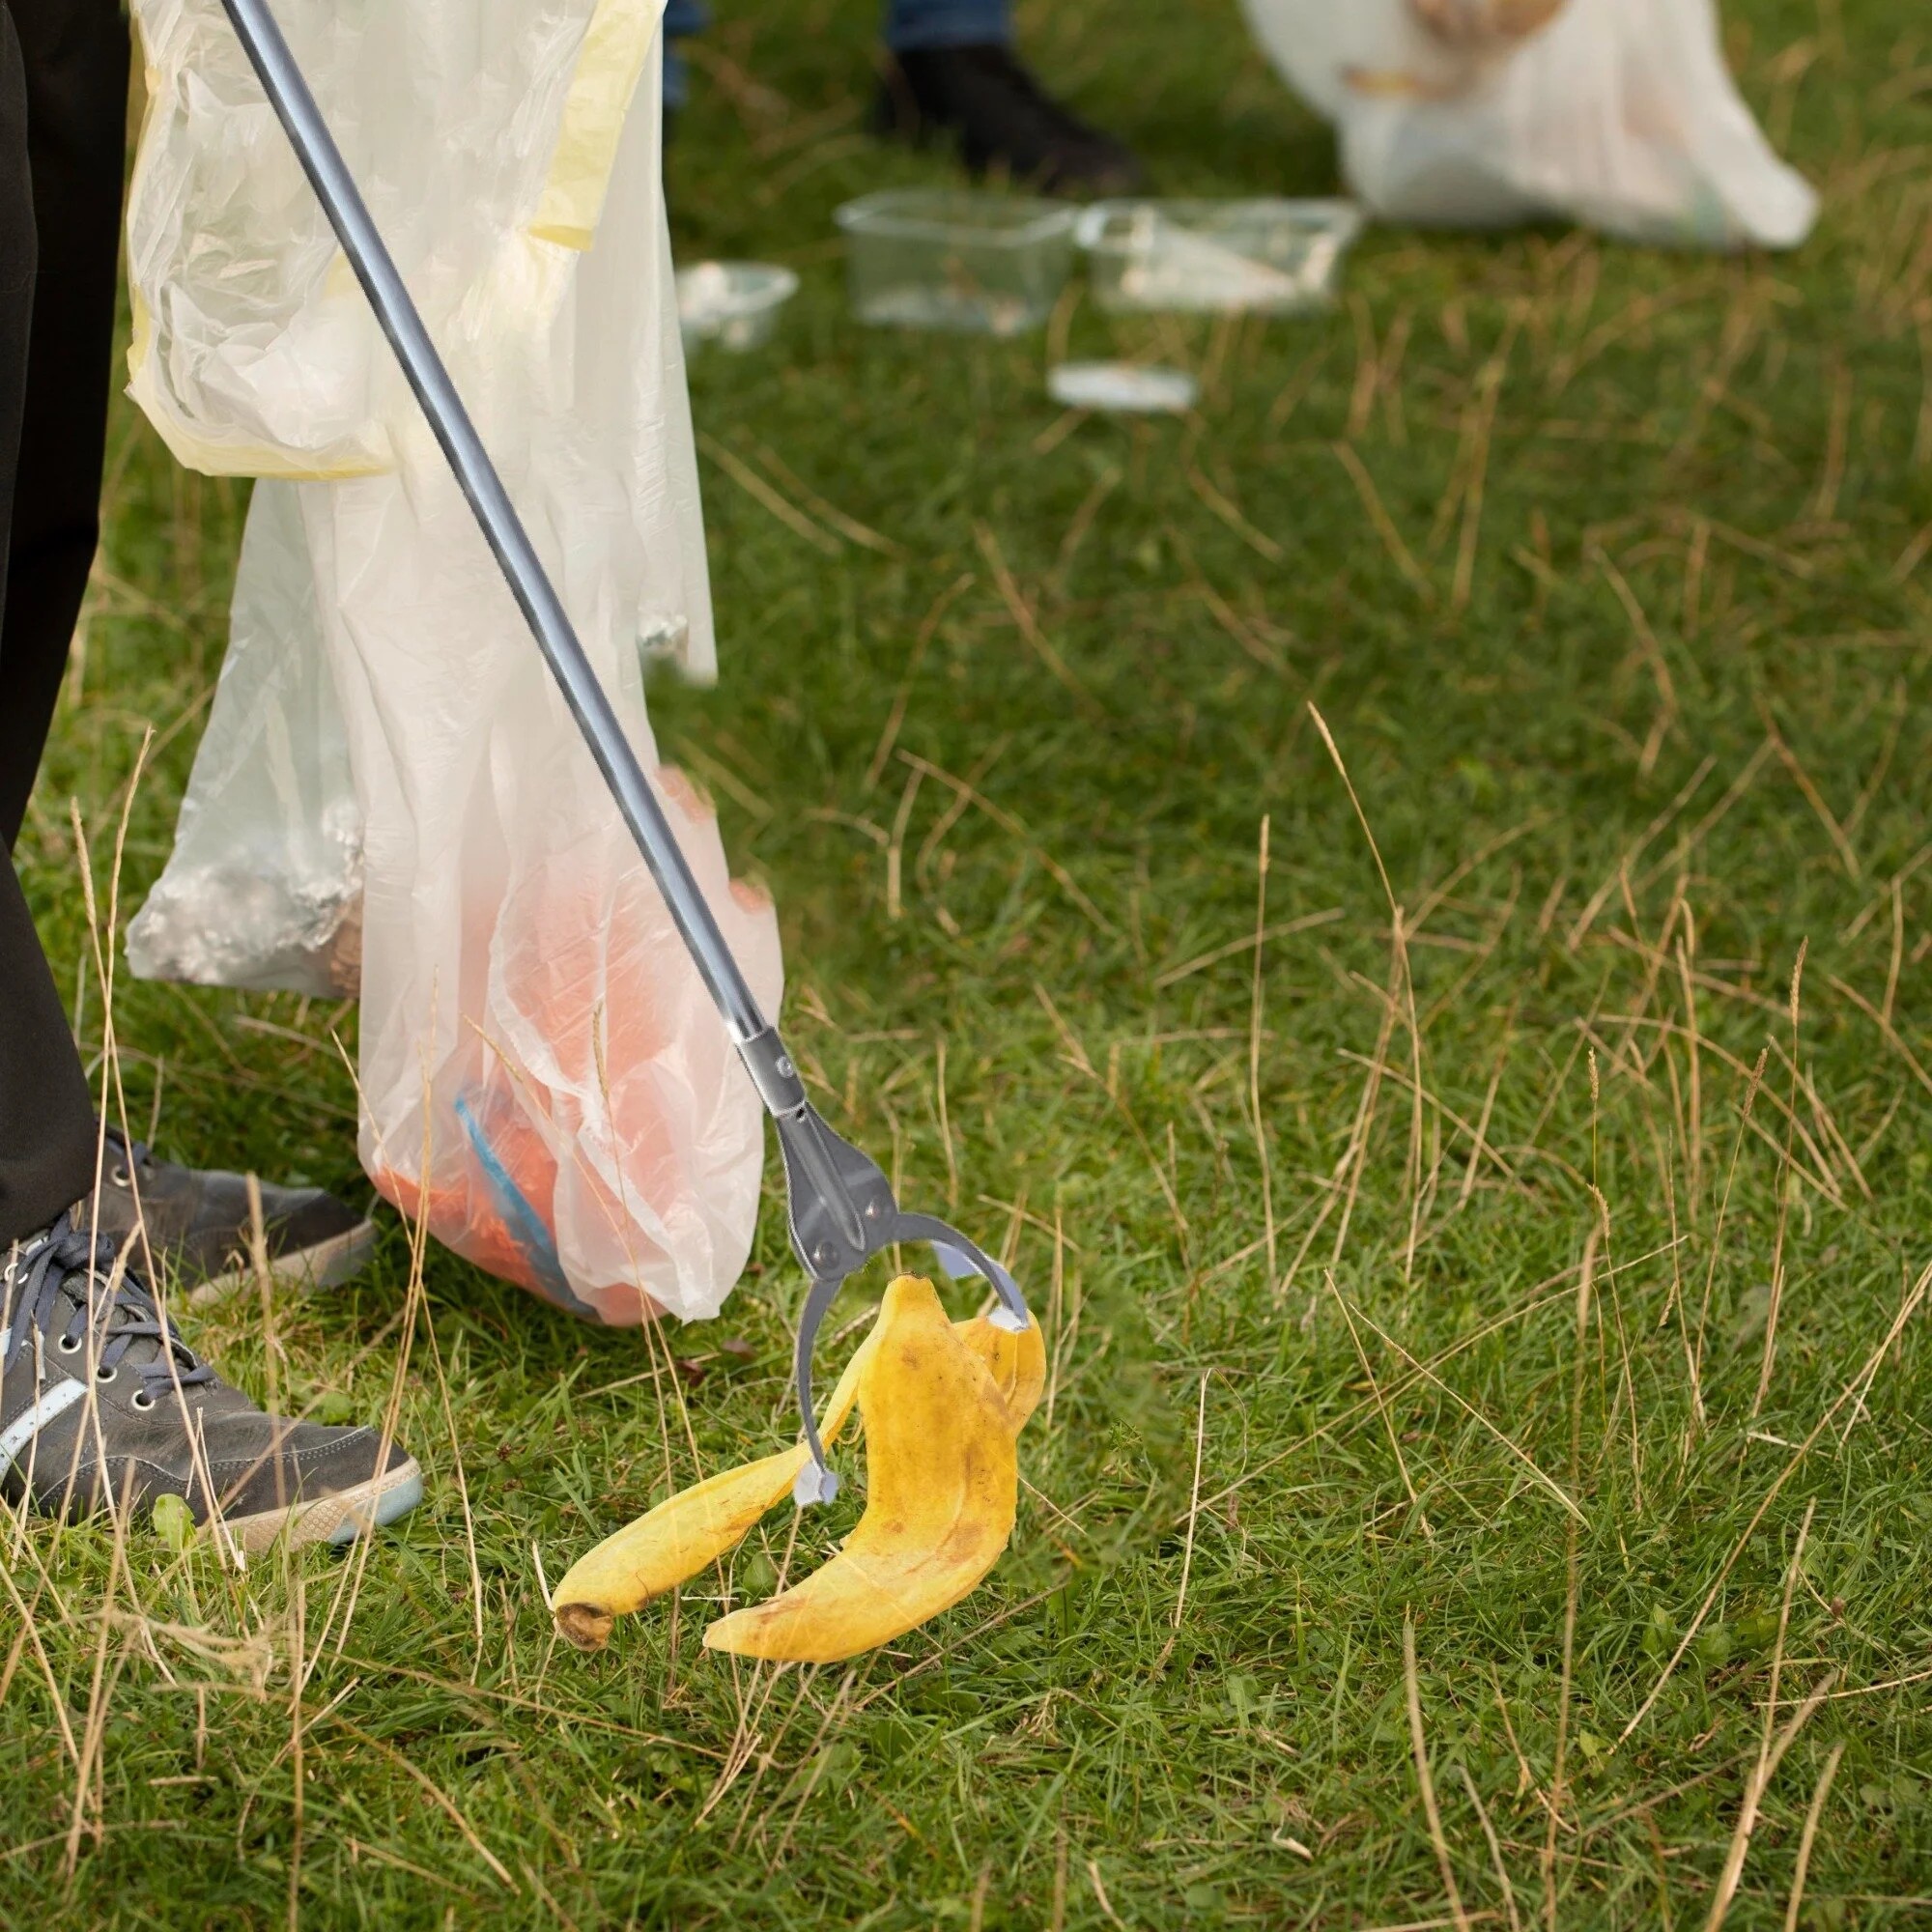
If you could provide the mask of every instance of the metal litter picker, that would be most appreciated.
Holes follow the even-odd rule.
[[[676,838],[370,214],[266,0],[223,0],[223,6],[595,760],[778,1131],[784,1165],[790,1237],[810,1282],[795,1338],[795,1380],[810,1460],[800,1475],[794,1492],[800,1504],[828,1501],[838,1492],[814,1418],[810,1363],[819,1324],[845,1280],[874,1255],[899,1241],[927,1241],[949,1274],[982,1274],[999,1297],[994,1323],[1018,1333],[1031,1325],[1026,1304],[1012,1276],[979,1246],[937,1218],[901,1209],[881,1168],[832,1129],[814,1109],[776,1027],[760,1009],[677,843]]]

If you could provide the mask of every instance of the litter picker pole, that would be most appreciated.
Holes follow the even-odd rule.
[[[810,1353],[819,1324],[845,1279],[882,1249],[903,1239],[933,1242],[950,1273],[982,1273],[1003,1303],[994,1320],[1018,1330],[1031,1325],[1026,1304],[1010,1274],[966,1237],[931,1217],[903,1212],[878,1165],[833,1131],[810,1105],[795,1065],[743,976],[552,583],[459,395],[266,0],[221,0],[240,40],[610,789],[777,1129],[785,1165],[789,1236],[812,1282],[798,1328],[794,1368],[804,1430],[814,1460],[799,1478],[798,1501],[829,1500],[838,1485],[826,1463],[811,1404]]]

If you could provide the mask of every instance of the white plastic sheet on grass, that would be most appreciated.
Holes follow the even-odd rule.
[[[1337,128],[1344,175],[1351,190],[1383,220],[1456,227],[1502,226],[1556,215],[1644,242],[1720,249],[1795,246],[1808,234],[1818,208],[1814,192],[1771,148],[1727,71],[1715,0],[1242,0],[1259,41],[1290,83]]]
[[[360,998],[361,1157],[378,1186],[452,1248],[564,1306],[611,1322],[639,1320],[646,1296],[688,1318],[715,1313],[742,1268],[753,1229],[762,1151],[761,1110],[663,905],[214,0],[136,0],[151,94],[129,209],[133,395],[184,461],[210,472],[256,475],[225,664],[166,871],[128,935],[137,974]],[[278,0],[276,13],[641,759],[656,768],[639,660],[668,653],[700,678],[714,672],[711,616],[660,170],[658,0]],[[776,1009],[781,972],[775,915],[763,896],[731,882],[714,815],[673,773],[659,787],[726,934],[761,999]]]

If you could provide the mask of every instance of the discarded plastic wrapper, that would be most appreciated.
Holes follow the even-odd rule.
[[[1260,0],[1242,1],[1257,37],[1295,91],[1338,128],[1344,179],[1378,218],[1421,225],[1492,228],[1560,216],[1644,242],[1722,249],[1797,246],[1813,225],[1817,196],[1774,152],[1738,92],[1725,64],[1715,0]]]
[[[1057,365],[1048,371],[1047,387],[1052,399],[1069,408],[1125,413],[1184,413],[1198,398],[1198,384],[1186,371],[1117,362],[1076,362]]]
[[[867,1511],[840,1551],[811,1577],[774,1599],[720,1619],[705,1633],[706,1647],[786,1661],[835,1662],[894,1639],[966,1596],[993,1566],[1010,1537],[1018,1489],[1014,1446],[1045,1385],[1044,1349],[1037,1323],[1016,1334],[984,1318],[950,1324],[929,1281],[903,1276],[888,1289],[877,1321],[847,1366],[819,1421],[829,1445],[858,1405],[866,1416],[868,1482]],[[768,1511],[786,1498],[810,1453],[803,1444],[715,1476],[673,1496],[587,1553],[561,1580],[553,1596],[558,1630],[581,1649],[602,1648],[618,1615],[633,1613],[729,1552]]]
[[[129,205],[132,393],[185,462],[210,472],[259,475],[234,602],[230,646],[166,870],[128,936],[137,974],[360,997],[361,1152],[376,1184],[455,1249],[579,1314],[635,1322],[652,1301],[689,1318],[716,1312],[750,1252],[763,1157],[760,1104],[647,872],[217,0],[134,0],[151,93]],[[278,0],[274,10],[640,760],[656,765],[639,659],[669,654],[700,679],[715,668],[696,465],[662,193],[657,0],[400,0],[346,11],[333,0]],[[775,915],[763,895],[732,887],[714,817],[672,775],[658,774],[679,842],[758,997],[776,1006],[781,977]]]

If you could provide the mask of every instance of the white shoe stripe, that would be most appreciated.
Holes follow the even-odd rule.
[[[0,1474],[4,1474],[12,1465],[19,1452],[43,1428],[79,1401],[85,1393],[84,1383],[67,1378],[47,1392],[0,1435]]]

